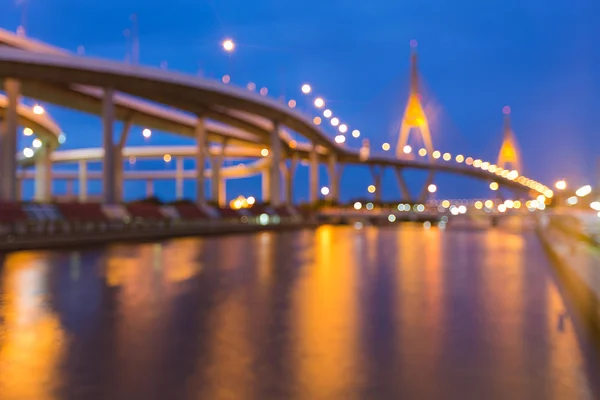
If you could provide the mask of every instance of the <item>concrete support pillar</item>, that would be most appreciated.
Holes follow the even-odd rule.
[[[211,156],[212,163],[211,164],[212,175],[211,180],[211,197],[214,202],[219,202],[219,197],[221,192],[221,188],[220,188],[223,183],[221,176],[221,168],[223,163],[226,145],[226,141],[225,140],[218,149],[216,154],[212,155]]]
[[[198,120],[195,129],[195,135],[197,143],[196,160],[196,173],[197,193],[196,200],[198,204],[203,204],[206,202],[205,183],[205,167],[207,147],[206,131],[205,130],[204,119],[202,116],[198,116]]]
[[[115,160],[115,146],[113,140],[113,135],[115,115],[114,104],[114,91],[111,87],[104,90],[102,105],[103,139],[103,147],[104,151],[103,164],[103,188],[104,202],[107,204],[114,204],[117,202],[116,183]]]
[[[413,202],[412,195],[411,197],[410,191],[406,182],[404,178],[403,173],[401,168],[395,168],[395,171],[398,182],[400,188],[400,192],[402,200],[403,201],[411,203]]]
[[[79,202],[86,202],[88,197],[87,188],[88,187],[87,183],[87,161],[83,160],[80,160],[79,163],[78,177],[79,181]]]
[[[221,177],[221,180],[219,186],[219,190],[217,202],[220,207],[227,207],[226,184],[227,183],[226,179]]]
[[[177,157],[176,160],[176,199],[179,200],[183,199],[184,195],[184,157]]]
[[[270,170],[270,201],[272,206],[279,206],[282,204],[281,197],[281,159],[282,161],[281,152],[282,154],[281,141],[279,135],[279,122],[274,121],[272,130],[270,133],[270,153],[271,157]]]
[[[377,179],[375,184],[376,188],[375,195],[375,200],[377,203],[381,203],[382,201],[382,192],[381,175],[379,175],[378,179]]]
[[[381,198],[382,190],[382,183],[383,167],[380,168],[382,169],[375,169],[378,167],[371,167],[371,172],[373,176],[375,191],[374,195],[375,199],[374,199],[376,203],[381,203],[382,197]]]
[[[328,157],[328,164],[329,186],[329,197],[332,204],[338,203],[339,199],[339,191],[338,184],[339,174],[337,161],[337,157],[334,153],[330,153]]]
[[[35,162],[34,196],[34,201],[44,203],[51,201],[52,173],[51,151],[45,142],[37,153],[37,158]]]
[[[219,161],[220,157],[217,155],[212,158],[211,169],[212,173],[211,182],[211,200],[218,203],[220,191],[220,185],[222,184],[221,173],[221,165]]]
[[[262,199],[263,203],[270,202],[270,171],[268,170],[263,170],[262,174],[261,175],[262,195]]]
[[[430,170],[428,177],[423,187],[419,196],[418,201],[420,203],[424,203],[426,202],[429,195],[428,187],[433,183],[435,174],[434,170]]]
[[[146,197],[149,198],[153,196],[154,194],[154,184],[153,180],[149,179],[146,183]]]
[[[287,168],[286,181],[286,191],[287,189],[286,200],[288,205],[293,205],[293,200],[294,188],[293,186],[294,178],[298,163],[298,153],[292,153],[291,157],[291,161],[288,170]]]
[[[312,150],[309,155],[309,202],[312,204],[316,204],[318,200],[318,195],[319,191],[318,187],[319,181],[319,170],[318,155],[316,149],[316,144],[313,144]]]
[[[123,202],[124,186],[124,173],[123,152],[126,142],[132,123],[131,117],[124,121],[123,129],[121,133],[120,138],[118,143],[114,145],[114,160],[115,182],[115,202]]]
[[[118,145],[114,145],[114,165],[115,187],[115,202],[118,203],[123,201],[124,185],[124,169],[122,149]]]
[[[338,162],[337,165],[336,174],[336,178],[334,182],[335,188],[335,201],[339,203],[341,194],[340,188],[341,186],[341,179],[344,169],[344,164],[342,164]]]
[[[16,169],[17,136],[18,122],[18,115],[17,111],[20,95],[20,82],[11,78],[7,78],[4,82],[4,86],[8,102],[2,131],[0,133],[0,200],[12,202],[17,200]]]

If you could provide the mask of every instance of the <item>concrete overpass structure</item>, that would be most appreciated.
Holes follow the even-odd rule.
[[[21,95],[101,116],[103,126],[103,149],[51,153],[52,145],[46,153],[37,154],[30,160],[21,160],[24,167],[35,162],[37,168],[49,170],[49,162],[84,161],[101,158],[105,167],[102,174],[104,201],[111,204],[122,200],[123,158],[136,152],[142,156],[155,157],[169,152],[166,148],[127,150],[125,146],[130,127],[137,125],[195,138],[197,145],[180,150],[180,157],[190,157],[196,159],[197,171],[190,173],[197,181],[197,200],[200,204],[208,199],[204,189],[204,179],[211,177],[211,193],[214,200],[218,199],[225,178],[263,172],[268,184],[268,198],[274,206],[291,200],[294,174],[299,160],[308,160],[310,168],[310,201],[318,200],[318,164],[324,162],[328,165],[330,196],[335,201],[339,195],[339,181],[343,164],[363,164],[371,168],[376,186],[380,187],[382,168],[395,168],[403,197],[410,198],[402,173],[406,168],[454,173],[488,181],[496,181],[509,188],[524,193],[552,195],[548,187],[517,173],[483,163],[466,165],[461,161],[438,157],[420,160],[411,155],[404,157],[370,156],[369,150],[353,151],[333,141],[309,118],[279,102],[248,91],[205,79],[167,71],[75,56],[63,50],[0,31],[0,71],[7,97],[0,151],[4,161],[0,176],[0,199],[13,202],[17,197],[16,183],[18,167],[8,154],[14,154],[19,121],[16,117]],[[254,157],[258,160],[246,169],[223,169],[223,159],[229,155],[239,157]],[[114,125],[117,120],[123,121],[123,129],[117,143],[113,143]],[[46,188],[36,198],[42,201],[48,200]],[[84,165],[80,163],[79,179],[87,174]],[[293,140],[289,132],[296,132],[304,139]],[[258,156],[263,150],[269,153],[267,157]],[[287,188],[283,194],[283,174]]]

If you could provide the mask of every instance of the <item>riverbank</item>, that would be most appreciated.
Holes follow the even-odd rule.
[[[8,252],[24,250],[36,250],[81,247],[85,246],[102,245],[119,242],[127,242],[138,243],[179,237],[198,236],[208,236],[250,233],[262,231],[278,231],[315,228],[320,224],[316,221],[308,220],[296,220],[292,221],[275,221],[262,224],[253,222],[245,223],[226,221],[203,221],[195,223],[160,225],[136,225],[119,227],[99,226],[89,230],[85,229],[74,231],[56,231],[52,234],[8,236],[6,240],[0,242],[0,252]]]
[[[551,259],[556,272],[574,307],[586,329],[596,343],[600,345],[600,249],[594,246],[583,236],[562,229],[561,224],[549,218],[541,221],[538,225],[537,230],[538,236],[544,248]]]
[[[139,242],[152,241],[185,236],[203,236],[248,233],[267,230],[278,230],[312,228],[322,224],[353,224],[357,222],[372,225],[388,225],[396,222],[407,221],[416,222],[437,221],[437,217],[413,211],[397,214],[382,213],[355,215],[351,218],[347,215],[323,214],[315,210],[287,206],[273,207],[259,203],[247,209],[234,209],[205,204],[201,205],[185,202],[163,205],[150,202],[140,202],[121,205],[105,205],[98,203],[58,203],[54,204],[0,203],[0,252],[23,250],[89,246],[124,241]]]

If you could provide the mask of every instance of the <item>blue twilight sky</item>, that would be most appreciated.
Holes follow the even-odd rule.
[[[377,151],[385,140],[394,144],[408,90],[409,40],[419,40],[420,70],[431,120],[434,148],[494,160],[501,142],[502,106],[511,105],[514,130],[523,153],[526,174],[548,183],[564,176],[575,186],[595,181],[600,148],[597,114],[600,107],[600,5],[597,0],[413,1],[330,1],[326,0],[282,1],[203,0],[139,1],[24,0],[13,2],[5,0],[0,15],[0,27],[14,31],[22,17],[22,2],[28,4],[26,22],[28,35],[71,50],[84,45],[86,55],[125,60],[127,45],[123,32],[130,26],[130,14],[138,13],[142,64],[157,66],[166,61],[169,69],[218,78],[228,72],[241,87],[250,81],[269,88],[269,95],[298,99],[305,112],[317,113],[300,94],[300,85],[308,81],[351,129],[358,128]],[[100,146],[99,118],[48,107],[68,135],[67,147]],[[488,194],[487,185],[462,178],[439,176],[440,197],[483,196]],[[342,196],[346,199],[365,195],[371,174],[363,168],[349,167],[344,171]],[[228,197],[259,193],[259,177],[228,184]],[[398,198],[398,189],[391,170],[384,178],[384,198]],[[296,197],[306,199],[307,170],[298,170]],[[155,186],[165,200],[174,197],[174,182],[164,182]],[[218,45],[227,36],[237,41],[237,50],[229,57]],[[167,134],[155,134],[150,143],[191,143]],[[128,185],[128,198],[143,195],[145,183]],[[138,126],[130,136],[129,145],[143,144]],[[409,180],[414,192],[425,177],[415,174]],[[184,190],[189,197],[195,192],[191,181]],[[359,140],[350,139],[349,146],[358,148]],[[65,185],[54,185],[59,194]],[[320,180],[327,183],[324,169]],[[162,161],[153,166],[164,168]]]

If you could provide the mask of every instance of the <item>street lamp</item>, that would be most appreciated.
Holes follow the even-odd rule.
[[[335,142],[339,144],[343,144],[346,140],[346,138],[343,134],[339,134],[335,136]]]
[[[132,24],[131,31],[131,37],[132,63],[136,66],[139,62],[139,31],[138,18],[137,14],[131,14],[130,19]]]
[[[225,39],[222,43],[222,45],[225,51],[230,52],[232,52],[235,48],[235,44],[232,39]]]
[[[580,188],[576,191],[576,195],[579,197],[584,197],[588,195],[592,192],[592,187],[589,185],[587,185]]]
[[[17,0],[16,4],[18,5],[16,6],[22,6],[21,17],[21,24],[18,26],[17,31],[17,35],[21,37],[27,36],[26,35],[27,11],[28,11],[28,0]]]
[[[565,180],[563,179],[560,180],[555,183],[555,185],[556,189],[561,190],[565,190],[567,188],[567,184]]]

